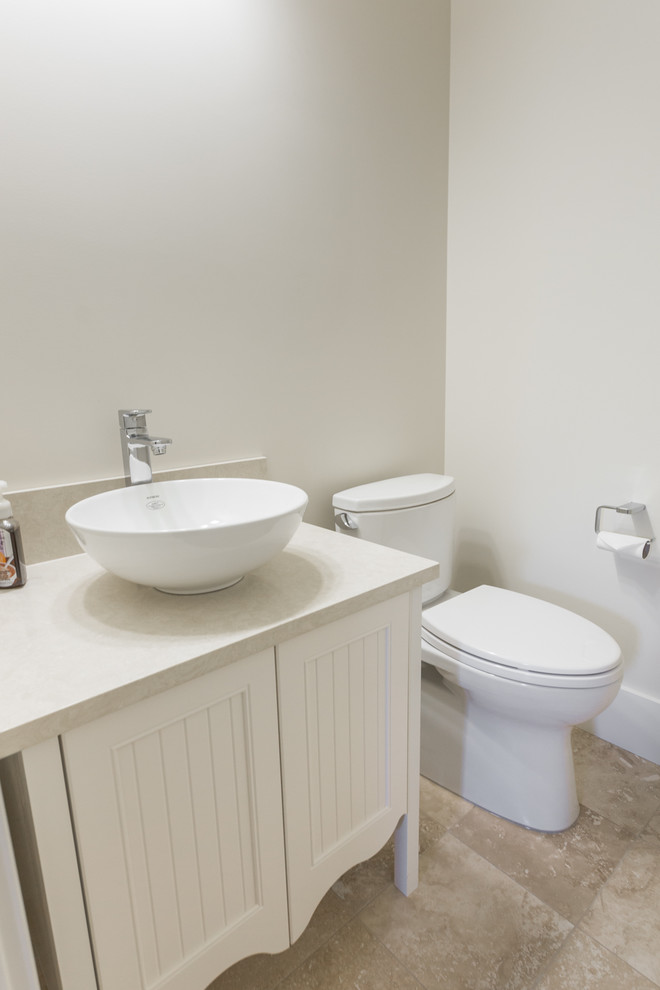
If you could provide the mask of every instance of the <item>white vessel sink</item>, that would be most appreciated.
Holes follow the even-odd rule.
[[[305,491],[291,485],[256,479],[222,478],[153,482],[99,494],[77,503],[68,510],[65,518],[84,550],[106,570],[124,579],[175,594],[194,594],[218,590],[235,584],[248,572],[262,565],[286,546],[301,522],[308,500]]]

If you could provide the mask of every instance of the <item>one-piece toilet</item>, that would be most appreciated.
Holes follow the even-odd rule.
[[[593,718],[610,704],[619,690],[623,667],[619,646],[610,635],[586,619],[563,608],[529,596],[485,585],[460,594],[448,592],[452,568],[454,480],[446,475],[420,474],[371,483],[339,492],[332,498],[337,531],[438,561],[441,576],[423,587],[422,632],[422,690],[421,773],[490,812],[540,831],[560,831],[573,824],[579,812],[570,739],[572,727]]]

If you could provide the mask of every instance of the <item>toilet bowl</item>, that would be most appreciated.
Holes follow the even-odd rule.
[[[579,811],[570,738],[572,727],[594,717],[610,704],[618,692],[623,673],[619,647],[609,635],[589,621],[569,611],[531,597],[485,585],[422,610],[422,710],[421,773],[493,813],[533,829],[551,832],[564,830],[576,820]]]
[[[610,635],[590,621],[566,609],[526,595],[486,585],[458,594],[446,593],[450,582],[453,521],[454,479],[448,476],[425,474],[385,480],[348,489],[332,497],[337,531],[439,561],[440,577],[423,588],[422,637],[421,773],[488,811],[530,828],[549,832],[562,831],[576,820],[579,809],[570,739],[572,727],[593,718],[610,704],[619,690],[623,667],[619,646]]]

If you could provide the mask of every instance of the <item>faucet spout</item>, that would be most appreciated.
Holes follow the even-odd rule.
[[[146,416],[151,410],[139,409],[125,410],[119,410],[119,421],[126,486],[152,482],[151,454],[160,455],[165,453],[172,440],[164,437],[150,437],[147,431]]]
[[[149,445],[152,455],[161,455],[166,453],[168,446],[172,444],[172,440],[168,438],[161,438],[157,439],[153,438],[149,440]]]

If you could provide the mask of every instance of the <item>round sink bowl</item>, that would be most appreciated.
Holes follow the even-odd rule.
[[[265,563],[286,546],[300,524],[308,501],[306,492],[292,485],[257,479],[223,478],[155,482],[106,492],[78,502],[67,511],[65,518],[83,549],[106,570],[124,579],[174,594],[196,594],[223,589],[237,583],[244,575]]]

